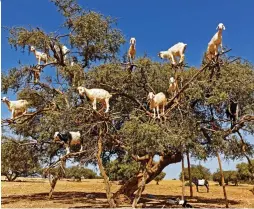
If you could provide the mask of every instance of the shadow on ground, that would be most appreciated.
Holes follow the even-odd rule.
[[[38,193],[30,195],[16,195],[2,196],[2,207],[8,207],[8,204],[21,201],[21,202],[26,201],[32,201],[30,202],[39,201],[46,201],[53,204],[52,206],[56,203],[65,205],[80,205],[82,206],[71,207],[74,208],[99,207],[109,207],[107,202],[105,193],[94,193],[78,192],[74,191],[72,192],[53,192],[53,199],[48,199],[48,193]],[[179,196],[159,195],[149,195],[143,194],[139,202],[143,204],[143,207],[162,208],[163,206],[167,208],[168,207],[174,207],[176,208],[180,206],[176,205],[171,205],[167,203],[167,199],[174,199]],[[207,207],[205,208],[225,207],[224,199],[220,198],[211,199],[203,197],[198,197],[196,196],[192,198],[186,197],[186,198],[190,204],[194,207],[198,208],[202,208]],[[233,200],[229,200],[229,204],[232,205],[239,204],[240,201]],[[85,196],[89,195],[94,195],[95,199],[88,198]],[[128,205],[123,205],[126,206]]]

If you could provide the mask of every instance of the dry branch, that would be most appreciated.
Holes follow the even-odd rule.
[[[21,124],[33,118],[38,114],[44,112],[52,110],[52,108],[43,108],[35,112],[31,113],[27,113],[17,117],[13,119],[10,119],[2,120],[2,123],[7,123],[8,125],[13,123],[17,124]],[[16,121],[24,117],[25,117],[28,116],[26,119],[18,123]]]
[[[116,206],[116,204],[114,200],[113,195],[111,192],[111,187],[108,176],[107,175],[103,166],[102,159],[101,160],[102,148],[102,140],[101,135],[99,135],[98,140],[98,145],[97,160],[100,171],[102,176],[103,176],[105,184],[106,190],[107,199],[110,207],[113,208],[117,207]]]
[[[244,128],[245,122],[250,122],[254,121],[254,116],[248,115],[246,115],[244,116],[236,123],[234,127],[224,131],[223,138],[225,138],[231,134],[238,132],[243,126]]]

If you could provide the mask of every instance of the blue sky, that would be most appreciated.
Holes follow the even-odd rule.
[[[127,42],[121,49],[121,53],[127,52],[129,37],[135,37],[137,41],[137,55],[142,57],[145,53],[154,60],[159,61],[157,55],[159,51],[166,50],[175,43],[180,42],[187,43],[186,60],[189,65],[200,66],[202,56],[207,47],[207,44],[216,31],[216,27],[220,22],[224,23],[226,29],[223,33],[223,45],[233,49],[229,54],[233,56],[240,56],[254,63],[254,28],[253,26],[254,20],[253,10],[254,6],[254,0],[235,1],[229,0],[215,0],[211,2],[202,0],[184,1],[173,1],[165,0],[147,1],[141,0],[137,1],[133,0],[126,1],[112,0],[105,1],[97,0],[89,0],[83,1],[79,1],[84,8],[97,11],[103,14],[118,18],[118,26],[126,37]],[[2,0],[2,26],[30,26],[34,27],[39,26],[48,32],[52,31],[56,31],[63,22],[63,17],[56,11],[56,7],[47,0],[25,0],[21,1],[13,0]],[[25,64],[35,64],[35,57],[27,52],[23,53],[10,48],[7,42],[7,34],[3,29],[1,38],[2,48],[2,70],[5,71],[10,68],[18,65],[19,59]],[[178,177],[180,170],[180,164],[169,165],[165,170],[168,178]],[[218,167],[216,159],[212,159],[211,161],[199,163],[208,167],[214,172]],[[223,162],[224,169],[234,169],[236,162]],[[1,108],[3,118],[11,115],[3,104]],[[11,91],[8,95],[11,99],[16,99],[16,95],[12,95]],[[47,68],[44,75],[51,74],[50,69]],[[253,143],[253,138],[248,137]]]

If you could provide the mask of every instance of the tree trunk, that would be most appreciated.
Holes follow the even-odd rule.
[[[102,141],[101,136],[99,136],[98,141],[98,148],[97,159],[99,168],[102,176],[103,176],[105,184],[106,190],[106,194],[107,198],[110,208],[116,208],[116,204],[113,198],[113,196],[110,189],[112,189],[109,187],[111,187],[108,176],[107,175],[103,166],[101,157],[102,149]]]
[[[8,181],[14,181],[18,176],[18,174],[17,173],[14,173],[10,174],[6,174],[6,177]]]
[[[219,165],[221,177],[221,182],[223,189],[224,196],[225,200],[226,208],[227,208],[229,207],[228,202],[226,190],[224,176],[222,166],[220,156],[218,151],[217,153],[217,157]]]
[[[51,199],[52,198],[54,189],[58,180],[59,180],[60,177],[57,173],[54,177],[52,174],[53,177],[52,181],[51,179],[51,175],[50,177],[51,173],[50,175],[49,173],[49,178],[51,189],[49,193],[49,199]]]
[[[190,159],[189,152],[187,149],[187,156],[188,170],[189,179],[190,191],[190,197],[193,197],[193,193],[192,180],[191,170]]]
[[[185,194],[185,179],[184,164],[184,154],[182,151],[182,200],[184,200]]]
[[[141,184],[138,189],[132,204],[132,208],[136,208],[138,202],[141,196],[143,191],[144,191],[146,183],[145,180],[146,182],[147,175],[147,171],[145,170],[143,174],[143,176]]]
[[[145,182],[146,184],[152,181],[157,175],[161,173],[164,168],[168,165],[173,163],[177,163],[181,161],[181,152],[178,152],[180,153],[166,155],[164,156],[160,156],[160,160],[159,162],[152,165],[148,166],[147,171],[147,176],[145,180]],[[114,198],[118,198],[121,195],[128,196],[126,197],[131,197],[141,184],[143,176],[143,174],[144,173],[140,172],[135,176],[133,177],[122,186],[121,186],[119,190],[115,193]]]

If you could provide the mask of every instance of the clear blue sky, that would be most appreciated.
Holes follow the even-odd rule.
[[[236,1],[228,0],[223,0],[206,1],[202,0],[184,1],[171,1],[165,0],[147,1],[141,0],[137,1],[133,0],[126,1],[112,0],[103,1],[99,0],[80,0],[81,5],[87,9],[98,11],[106,15],[118,18],[118,28],[120,28],[128,41],[130,37],[136,37],[137,43],[137,55],[141,56],[145,53],[153,59],[159,61],[157,55],[159,51],[166,50],[174,44],[180,41],[188,44],[186,54],[186,60],[189,65],[200,66],[202,56],[207,47],[207,44],[216,31],[216,27],[220,22],[224,23],[226,29],[223,33],[223,44],[228,47],[233,49],[230,55],[240,56],[254,63],[254,16],[253,12],[254,4],[253,0]],[[57,11],[55,6],[47,0],[3,0],[2,5],[2,26],[39,26],[48,32],[57,30],[63,19]],[[35,58],[31,53],[30,57],[27,52],[23,53],[10,48],[7,42],[7,33],[2,30],[2,70],[5,71],[10,68],[16,66],[19,60],[26,64],[35,64]],[[165,170],[167,174],[167,178],[173,178],[178,176],[180,171],[180,164],[168,166]],[[217,161],[213,159],[207,163],[199,162],[208,167],[214,172],[217,168]],[[230,169],[234,169],[236,162],[223,162],[225,170]],[[10,115],[5,106],[1,106],[2,117],[9,117]],[[121,49],[121,54],[128,49],[128,42]],[[7,95],[14,100],[17,96],[10,93]],[[47,68],[45,74],[49,73]]]

